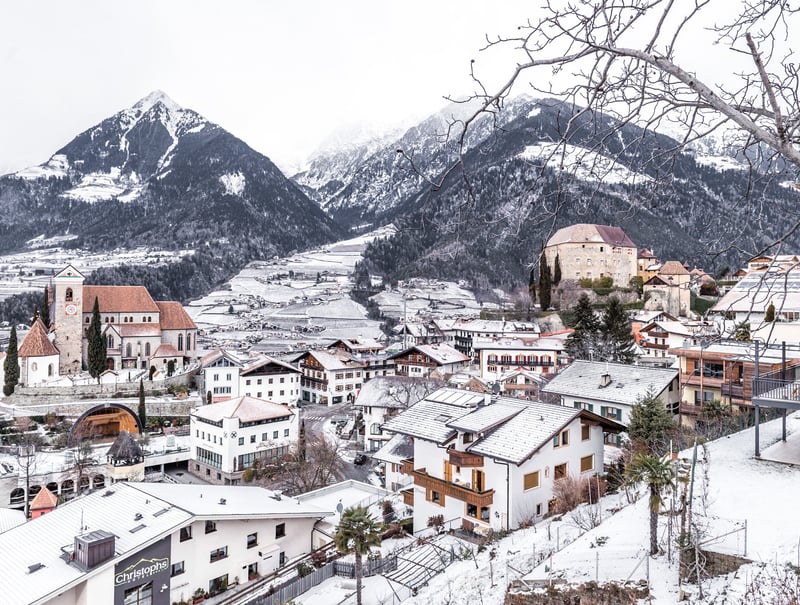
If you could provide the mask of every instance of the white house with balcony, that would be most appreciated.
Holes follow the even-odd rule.
[[[192,449],[189,464],[189,472],[211,483],[234,485],[240,484],[244,470],[252,466],[256,460],[263,464],[283,456],[298,439],[299,429],[299,416],[288,406],[245,396],[192,409],[190,424]]]
[[[440,516],[446,527],[460,527],[477,533],[518,528],[522,523],[540,520],[554,507],[554,481],[570,476],[589,478],[603,471],[604,434],[608,432],[620,432],[625,428],[615,421],[584,410],[542,403],[500,398],[445,388],[433,393],[387,423],[385,430],[413,439],[413,459],[404,461],[402,471],[413,478],[413,487],[403,492],[405,501],[414,506],[414,532],[425,529],[430,519]]]
[[[477,339],[473,345],[478,357],[481,377],[488,381],[497,381],[502,376],[510,371],[517,369],[527,370],[545,374],[557,372],[560,367],[567,363],[567,357],[564,353],[564,343],[568,333],[546,337]]]

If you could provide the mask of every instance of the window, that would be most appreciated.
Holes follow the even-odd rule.
[[[278,432],[277,430],[273,432],[273,439],[278,439],[279,435],[279,430]]]
[[[468,503],[467,506],[467,516],[474,517],[472,518],[477,518],[478,516],[478,510],[476,505]]]
[[[286,428],[288,429],[284,429],[284,437],[289,437],[290,429]]]
[[[180,529],[180,542],[189,541],[192,537],[191,526],[187,526]]]
[[[125,590],[123,601],[125,605],[151,605],[153,602],[153,582],[148,583]]]
[[[581,428],[581,435],[582,441],[586,441],[590,439],[590,433],[591,427],[588,425],[582,425]]]
[[[256,435],[254,434],[250,436],[250,443],[255,443],[256,441]]]
[[[614,419],[621,422],[622,414],[622,409],[609,406],[601,406],[601,416]]]
[[[177,350],[179,351],[183,351],[183,347],[184,339],[182,334],[178,334],[177,345]]]
[[[207,534],[212,533],[216,531],[216,523],[210,520],[205,522],[205,533]]]
[[[582,457],[580,461],[580,469],[581,473],[593,470],[594,466],[594,455],[587,455],[589,456]]]
[[[172,564],[171,569],[171,577],[175,577],[175,576],[183,574],[185,571],[184,564],[184,560],[176,563]]]
[[[279,566],[281,567],[285,565],[286,563],[286,553],[282,550],[279,554]]]
[[[261,441],[267,441],[268,439],[268,433],[263,433],[262,432]]]
[[[48,376],[52,376],[54,371],[53,364],[49,364],[48,367]]]
[[[243,444],[244,446],[244,437],[239,437],[238,440],[238,445],[242,446]]]
[[[148,358],[151,354],[151,346],[150,342],[146,342],[145,345],[145,356],[148,356]]]
[[[71,288],[67,288],[65,292],[65,301],[72,301],[73,299],[73,291]]]
[[[251,380],[249,379],[246,380],[246,384],[248,387],[251,383]]]
[[[127,343],[125,351],[126,351],[126,357],[132,357],[132,347],[131,343]]]
[[[573,404],[575,409],[582,409],[588,411],[593,412],[593,404],[582,402],[577,402],[577,401]]]
[[[527,490],[539,487],[540,483],[539,476],[539,471],[535,471],[524,475],[524,490]]]
[[[428,499],[430,502],[444,506],[444,496],[439,492],[434,490],[430,490]]]
[[[568,445],[569,441],[569,430],[565,430],[553,437],[553,447],[555,448]]]
[[[210,562],[212,563],[222,559],[227,558],[228,554],[227,550],[227,546],[215,549],[210,552]]]
[[[542,512],[542,507],[541,503],[537,503],[536,506],[536,516],[541,516]]]
[[[474,438],[473,433],[465,432],[463,435],[463,439],[462,439],[464,444],[470,443],[472,442]]]
[[[563,463],[554,467],[554,475],[553,473],[554,480],[564,479],[567,475],[567,464]]]
[[[258,533],[252,533],[247,536],[247,549],[252,548],[258,545],[257,534]]]
[[[230,381],[232,379],[232,375],[231,373],[227,373],[226,376],[226,380]]]
[[[280,383],[283,384],[285,380],[285,378],[284,377],[280,377]],[[270,382],[272,382],[271,379]]]
[[[276,524],[275,533],[275,539],[285,537],[286,533],[285,529],[285,523],[281,523],[277,525]]]

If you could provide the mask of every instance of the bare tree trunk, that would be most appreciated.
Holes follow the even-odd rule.
[[[357,550],[355,553],[355,571],[356,579],[357,601],[357,605],[362,605],[362,558],[360,553]]]

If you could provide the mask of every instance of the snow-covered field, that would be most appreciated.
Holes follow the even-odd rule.
[[[364,605],[399,603],[418,605],[467,604],[502,605],[508,584],[516,580],[564,580],[568,582],[650,580],[652,604],[671,605],[678,603],[681,588],[688,596],[687,603],[740,605],[785,604],[792,602],[786,594],[777,597],[779,578],[788,570],[789,586],[797,590],[797,577],[791,566],[800,565],[800,521],[796,514],[800,490],[800,419],[797,413],[788,419],[789,439],[782,443],[780,419],[761,426],[762,458],[754,458],[754,428],[711,443],[699,451],[693,494],[693,522],[706,549],[747,558],[754,561],[733,573],[704,581],[701,594],[696,584],[679,587],[677,556],[674,549],[667,551],[668,515],[660,515],[659,538],[664,554],[648,558],[648,503],[644,488],[636,501],[629,505],[623,493],[602,498],[602,523],[585,533],[580,531],[569,513],[560,520],[546,520],[533,527],[517,531],[491,545],[474,557],[465,550],[469,546],[457,542],[453,546],[462,557],[432,579],[413,597],[403,586],[393,585],[381,576],[364,579]],[[326,605],[330,603],[355,603],[353,581],[334,577],[295,599],[296,605]],[[691,459],[692,452],[685,450],[680,457]],[[760,586],[757,597],[752,589],[756,582]]]

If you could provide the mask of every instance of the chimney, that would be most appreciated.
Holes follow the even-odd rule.
[[[601,375],[601,381],[600,386],[603,387],[607,387],[611,382],[611,378],[610,374],[607,372]]]

